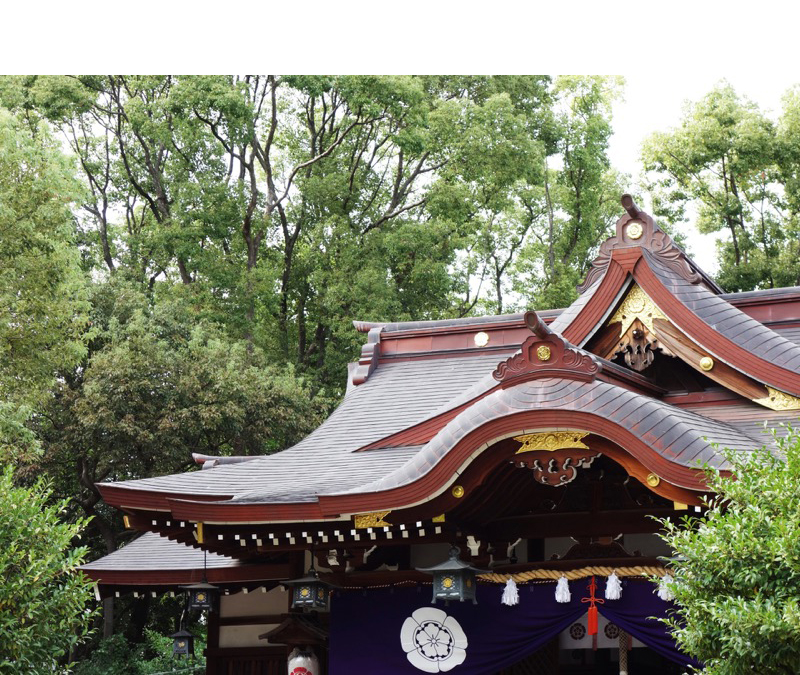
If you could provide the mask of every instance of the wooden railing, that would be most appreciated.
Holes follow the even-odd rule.
[[[285,647],[267,647],[263,648],[211,649],[207,650],[207,675],[285,675],[287,668],[287,656]]]

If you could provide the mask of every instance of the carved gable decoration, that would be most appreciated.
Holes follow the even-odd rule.
[[[660,229],[651,216],[640,210],[630,195],[625,194],[620,200],[628,213],[616,222],[616,235],[608,239],[601,245],[599,253],[582,284],[578,286],[579,293],[583,293],[604,275],[609,264],[614,250],[638,247],[648,250],[659,262],[693,284],[704,283],[712,292],[719,293],[723,292],[715,282],[693,266],[684,253],[664,231]]]
[[[528,328],[535,334],[525,340],[519,353],[500,363],[493,373],[494,378],[501,382],[523,377],[530,379],[539,377],[570,376],[575,379],[592,380],[601,371],[601,365],[592,355],[571,345],[558,335],[550,330],[535,312],[526,312],[525,319]]]

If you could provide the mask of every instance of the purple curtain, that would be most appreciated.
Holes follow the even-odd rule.
[[[660,655],[674,662],[684,665],[701,666],[699,662],[678,651],[675,642],[667,631],[665,625],[655,617],[664,618],[673,608],[675,604],[660,600],[654,592],[656,586],[646,579],[622,579],[623,588],[621,600],[606,600],[603,605],[598,605],[599,610],[608,620],[621,628]],[[598,586],[597,596],[604,597],[605,579],[597,576]]]
[[[455,675],[486,675],[510,666],[537,651],[583,615],[589,606],[580,600],[586,596],[589,579],[570,582],[571,602],[563,604],[555,602],[555,582],[519,585],[520,603],[512,608],[501,604],[502,584],[481,584],[478,588],[478,605],[456,602],[431,604],[431,586],[363,591],[337,591],[331,601],[331,617],[329,675],[352,675],[378,672],[384,675],[406,675],[454,670]],[[602,614],[664,657],[681,664],[696,663],[679,653],[663,624],[648,617],[665,615],[671,604],[663,602],[653,593],[654,585],[648,581],[625,580],[621,599],[597,606]],[[603,598],[606,579],[598,577],[597,597]]]

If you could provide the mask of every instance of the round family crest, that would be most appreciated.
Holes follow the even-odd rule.
[[[435,607],[423,607],[416,610],[404,621],[400,634],[401,645],[411,665],[422,671],[431,673],[446,672],[465,661],[468,640],[459,623],[440,609]]]
[[[620,630],[618,626],[612,623],[607,623],[604,629],[604,632],[607,638],[614,639],[618,638],[620,634]]]
[[[641,223],[634,221],[629,224],[627,228],[627,233],[630,238],[634,240],[639,239],[643,233],[643,229]]]
[[[575,640],[579,640],[583,639],[586,635],[586,627],[582,624],[576,622],[570,626],[569,631],[570,636]]]

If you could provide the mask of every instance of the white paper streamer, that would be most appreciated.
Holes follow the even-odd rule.
[[[567,577],[563,575],[558,581],[556,589],[555,598],[558,603],[569,603],[571,599],[571,595],[568,582]]]
[[[665,601],[669,601],[674,600],[674,595],[670,586],[674,583],[673,577],[667,573],[662,577],[658,587],[657,594],[659,598]]]
[[[605,598],[611,600],[618,600],[621,598],[622,590],[621,581],[614,571],[609,577],[608,575],[605,591]]]
[[[513,606],[519,604],[519,595],[516,583],[512,577],[509,577],[506,583],[502,596],[501,603],[508,606]]]

